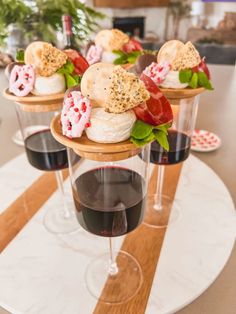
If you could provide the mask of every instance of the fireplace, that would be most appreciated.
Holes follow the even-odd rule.
[[[145,17],[114,17],[113,20],[113,27],[121,30],[126,33],[127,33],[132,36],[135,36],[140,38],[144,38],[144,34],[145,30],[144,27],[145,21]]]

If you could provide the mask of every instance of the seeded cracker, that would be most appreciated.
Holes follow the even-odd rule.
[[[146,101],[150,97],[149,93],[146,89],[142,81],[141,81],[133,74],[126,71],[120,66],[116,66],[113,71],[111,85],[110,85],[108,94],[105,105],[105,111],[112,113],[122,113]]]
[[[45,76],[47,77],[52,75],[61,67],[66,63],[67,59],[67,55],[63,52],[54,47],[50,44],[45,43],[42,50],[41,55],[41,63],[39,69],[38,67],[38,72],[41,76]]]
[[[190,41],[189,40],[179,52],[176,57],[172,64],[172,67],[174,71],[178,71],[195,67],[196,66],[202,61],[198,52]]]

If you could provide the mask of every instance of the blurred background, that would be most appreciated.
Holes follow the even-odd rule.
[[[46,1],[40,0],[0,0],[1,11],[0,16],[0,49],[1,53],[0,66],[4,66],[8,61],[8,57],[5,52],[14,58],[17,48],[23,48],[33,40],[42,40],[51,42],[59,47],[63,47],[63,29],[62,16],[66,14],[71,16],[73,24],[72,28],[76,45],[83,47],[89,40],[94,38],[95,33],[100,29],[107,28],[118,28],[140,39],[145,49],[158,49],[164,41],[171,39],[189,40],[195,43],[201,55],[206,56],[208,63],[221,64],[235,64],[236,50],[236,1],[182,0],[184,1],[174,0],[87,0],[82,1],[72,0],[68,1],[60,0],[55,1],[51,0]]]

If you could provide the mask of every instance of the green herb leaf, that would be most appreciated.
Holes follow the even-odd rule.
[[[131,136],[131,137],[130,141],[136,145],[136,146],[141,147],[155,140],[155,136],[153,132],[151,132],[148,136],[142,139],[137,139]]]
[[[197,73],[193,73],[191,80],[189,83],[189,86],[194,89],[198,87],[198,74]]]
[[[115,54],[119,56],[122,56],[127,55],[121,50],[113,50],[112,52]]]
[[[73,75],[73,77],[75,80],[77,84],[75,85],[80,85],[82,78],[82,74],[81,76],[77,75]]]
[[[68,60],[67,60],[66,64],[64,64],[61,68],[57,70],[57,73],[64,74],[72,74],[74,72],[74,68],[75,68],[72,62]]]
[[[67,87],[67,88],[75,86],[79,85],[78,84],[77,78],[75,78],[70,74],[65,74],[66,81]]]
[[[179,81],[182,83],[188,83],[190,82],[193,75],[193,73],[191,69],[186,69],[188,70],[181,70],[179,73]]]
[[[122,56],[123,57],[120,57],[114,60],[113,63],[113,64],[118,65],[120,65],[128,63],[126,57]]]
[[[165,132],[158,130],[154,130],[153,132],[156,140],[159,144],[162,147],[167,151],[169,151],[169,144],[168,140],[167,135]]]
[[[213,90],[214,89],[211,84],[211,83],[208,79],[207,75],[203,72],[199,71],[201,72],[198,72],[198,82],[199,86],[203,87],[209,90]]]
[[[160,126],[155,126],[154,129],[159,130],[163,132],[164,132],[167,136],[168,132],[167,130],[171,127],[172,123],[165,123],[167,124],[158,125]]]
[[[132,137],[139,140],[145,139],[147,137],[151,134],[153,130],[153,126],[150,125],[140,120],[138,120],[136,121],[131,133],[131,137]]]
[[[18,49],[16,53],[16,61],[24,63],[24,53],[25,53],[23,49]]]
[[[116,65],[129,63],[131,64],[135,63],[138,56],[142,54],[142,52],[140,51],[135,51],[128,53],[124,53],[123,51],[115,50],[114,49],[113,53],[117,54],[119,57],[113,61],[113,64],[117,64]]]

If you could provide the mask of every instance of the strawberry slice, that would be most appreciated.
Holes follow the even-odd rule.
[[[75,68],[74,72],[79,75],[83,74],[87,69],[89,66],[89,65],[86,59],[77,51],[73,49],[68,49],[64,51],[67,55],[70,61],[74,64]]]
[[[146,102],[145,104],[142,104],[134,108],[134,111],[138,119],[155,126],[171,122],[173,119],[173,115],[170,103],[167,99],[162,93],[161,91],[152,80],[144,74],[139,77],[144,83],[146,87],[150,94],[150,98]]]
[[[123,45],[122,50],[122,51],[126,53],[130,53],[134,51],[142,51],[143,49],[140,43],[140,42],[133,38],[130,38],[129,42]]]

